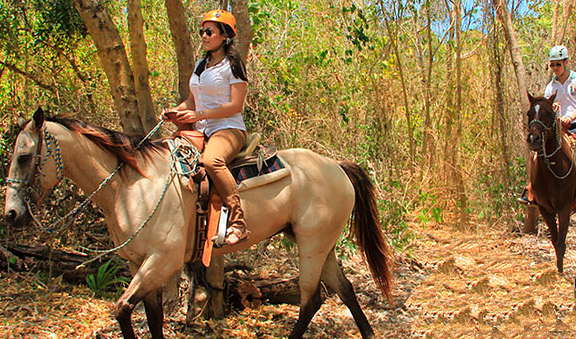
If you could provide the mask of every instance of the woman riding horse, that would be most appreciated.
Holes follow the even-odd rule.
[[[229,225],[225,242],[229,245],[235,245],[247,239],[248,233],[235,180],[227,166],[239,152],[246,142],[246,129],[241,112],[245,101],[247,84],[248,81],[244,64],[233,46],[236,33],[236,20],[232,14],[223,10],[212,10],[205,14],[202,20],[200,33],[206,54],[197,64],[190,80],[190,93],[188,98],[176,107],[162,112],[161,118],[173,122],[180,127],[196,124],[196,128],[204,134],[207,140],[203,155],[204,165],[225,205],[229,210]]]

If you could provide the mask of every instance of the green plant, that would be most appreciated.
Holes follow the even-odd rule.
[[[86,277],[86,281],[88,286],[95,294],[98,297],[104,296],[107,291],[114,287],[118,288],[120,286],[122,287],[128,284],[129,280],[125,277],[118,275],[120,270],[120,265],[111,265],[112,261],[113,260],[109,260],[98,268],[97,275],[91,274]]]

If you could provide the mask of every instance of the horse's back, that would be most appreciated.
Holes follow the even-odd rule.
[[[290,228],[297,237],[301,236],[335,243],[351,214],[354,204],[354,189],[346,174],[336,161],[305,149],[288,149],[277,152],[279,156],[291,173],[277,181],[241,192],[241,204],[244,210],[247,224],[252,233],[249,240],[237,248],[224,248],[215,251],[219,254],[246,248],[283,230]]]

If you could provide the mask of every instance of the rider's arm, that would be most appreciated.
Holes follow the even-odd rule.
[[[247,82],[241,82],[230,85],[231,89],[230,90],[231,98],[230,102],[226,103],[214,108],[198,111],[192,110],[182,110],[177,112],[176,120],[180,123],[193,123],[202,119],[218,119],[232,116],[242,111],[247,91]]]
[[[247,82],[242,82],[240,83],[236,83],[231,85],[231,98],[230,102],[221,105],[215,108],[203,110],[203,119],[216,119],[229,117],[242,111],[247,91]]]

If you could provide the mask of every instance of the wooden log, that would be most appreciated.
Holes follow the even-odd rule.
[[[17,256],[16,256],[12,253],[6,249],[4,247],[0,246],[0,269],[3,270],[7,270],[9,266],[11,268],[9,269],[16,271],[20,271],[22,268],[24,264],[22,260]]]
[[[41,270],[50,272],[53,277],[62,275],[65,280],[72,283],[84,283],[85,279],[88,274],[95,274],[102,262],[94,262],[82,267],[76,268],[89,259],[88,255],[78,252],[70,250],[55,249],[41,245],[15,244],[8,244],[7,251],[20,260],[21,265],[10,266],[11,270],[20,271]],[[0,265],[0,269],[6,270],[6,267]]]
[[[298,277],[290,278],[284,278],[276,276],[267,277],[247,276],[234,273],[226,276],[226,280],[228,287],[228,298],[233,306],[240,308],[258,308],[264,301],[273,304],[289,304],[298,305],[300,302],[300,293],[298,283]]]

